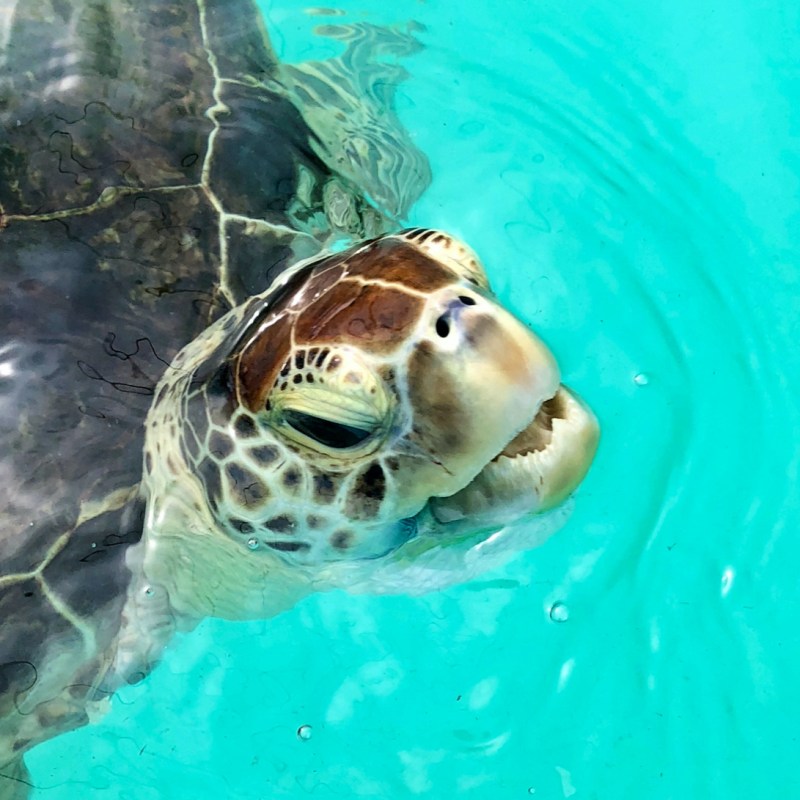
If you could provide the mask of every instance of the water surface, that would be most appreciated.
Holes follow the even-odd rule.
[[[411,77],[399,87],[398,108],[413,138],[431,160],[434,183],[412,212],[410,223],[446,228],[466,238],[484,258],[501,299],[537,328],[563,364],[565,379],[597,409],[604,430],[601,449],[568,526],[547,544],[468,584],[422,598],[314,596],[275,620],[244,625],[209,621],[174,646],[166,661],[148,680],[121,693],[103,724],[56,739],[30,754],[37,800],[83,797],[150,799],[351,797],[677,799],[793,797],[800,793],[796,771],[798,690],[798,465],[800,369],[797,237],[800,232],[798,6],[788,0],[765,4],[687,0],[650,6],[631,0],[444,3],[358,1],[340,5],[346,16],[308,15],[297,2],[267,3],[264,12],[280,53],[290,62],[339,54],[337,41],[312,34],[314,25],[360,22],[408,27],[426,48],[403,62]]]

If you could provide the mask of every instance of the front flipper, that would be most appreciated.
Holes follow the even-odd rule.
[[[396,114],[395,103],[396,87],[409,76],[404,67],[386,60],[406,57],[418,51],[422,46],[409,34],[364,23],[318,27],[316,33],[342,41],[347,47],[339,58],[283,66],[283,77],[291,98],[320,141],[312,143],[318,156],[334,171],[344,176],[365,192],[381,211],[393,218],[403,218],[431,181],[430,167],[425,156],[415,145]]]

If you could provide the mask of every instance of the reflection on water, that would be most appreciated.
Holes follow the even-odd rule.
[[[800,697],[793,667],[800,653],[794,610],[797,602],[798,432],[797,284],[789,221],[799,211],[788,173],[789,46],[798,15],[786,4],[757,16],[738,1],[715,18],[711,5],[685,2],[651,11],[635,2],[563,7],[554,3],[470,4],[466,10],[412,2],[387,12],[376,2],[353,5],[350,17],[378,22],[420,21],[425,49],[406,63],[414,78],[397,91],[405,123],[433,164],[433,186],[412,211],[412,223],[449,228],[470,241],[486,260],[500,296],[541,332],[564,365],[564,380],[588,397],[604,424],[601,450],[568,527],[546,545],[473,583],[421,598],[314,597],[274,621],[241,625],[207,622],[143,685],[124,691],[104,724],[49,743],[30,760],[53,799],[95,786],[106,797],[409,797],[740,797],[791,796],[799,788],[791,767]],[[271,3],[267,16],[289,60],[325,58],[337,44],[308,34],[321,17],[302,15],[293,4]]]

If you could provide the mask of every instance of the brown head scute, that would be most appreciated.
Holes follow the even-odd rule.
[[[388,237],[376,240],[348,253],[329,257],[317,264],[301,268],[274,296],[265,311],[251,324],[236,358],[237,391],[246,408],[255,411],[263,407],[269,392],[279,377],[288,378],[290,368],[298,370],[316,365],[327,356],[330,346],[352,345],[376,354],[387,355],[395,351],[418,323],[428,294],[452,284],[456,278],[453,271],[401,238]],[[295,353],[294,348],[304,345],[316,352]]]
[[[423,303],[419,298],[400,289],[379,285],[370,284],[362,285],[358,282],[345,279],[298,316],[295,328],[295,341],[308,342],[365,345],[374,351],[389,352],[396,348],[398,338],[403,336],[417,323]]]
[[[248,410],[256,412],[263,407],[267,393],[271,388],[291,349],[293,318],[287,315],[269,314],[268,320],[260,325],[254,325],[257,333],[238,358],[237,383],[238,392],[242,403]]]
[[[379,239],[365,247],[361,248],[347,260],[347,275],[355,275],[366,281],[379,281],[384,284],[395,284],[417,292],[427,293],[435,291],[453,283],[453,272],[431,257],[406,241],[389,237]]]

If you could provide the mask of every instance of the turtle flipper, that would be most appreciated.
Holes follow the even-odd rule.
[[[0,766],[0,800],[28,800],[33,785],[28,771],[21,756],[4,766]]]
[[[328,25],[317,28],[316,33],[343,41],[346,49],[339,57],[323,61],[311,61],[282,67],[283,78],[291,97],[318,138],[312,145],[321,159],[334,171],[344,176],[365,192],[382,211],[392,218],[403,218],[430,182],[431,174],[427,159],[416,146],[398,118],[395,108],[396,86],[407,77],[407,71],[395,61],[418,51],[422,45],[410,34],[365,23],[345,25]]]

